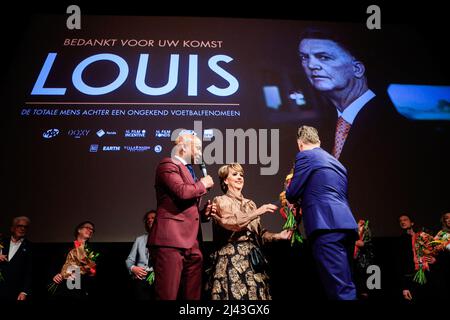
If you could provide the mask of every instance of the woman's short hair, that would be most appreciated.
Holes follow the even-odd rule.
[[[95,231],[95,226],[93,222],[87,220],[85,221],[84,221],[80,223],[75,227],[74,231],[74,235],[75,239],[77,238],[79,233],[78,230],[82,228],[87,224],[93,225],[92,226],[94,230],[92,231]]]
[[[230,163],[232,164],[227,164],[220,167],[218,171],[219,181],[220,179],[220,187],[225,194],[228,190],[228,186],[224,182],[227,177],[228,177],[230,169],[232,169],[243,174],[244,170],[242,166],[238,163]]]

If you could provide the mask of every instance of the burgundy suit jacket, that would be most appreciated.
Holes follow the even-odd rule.
[[[200,181],[195,182],[186,166],[176,159],[169,158],[165,158],[157,165],[155,180],[155,185],[157,201],[157,212],[154,224],[149,235],[148,244],[151,246],[164,246],[187,249],[192,248],[199,234],[200,222],[200,218],[199,205],[201,196],[208,192]]]

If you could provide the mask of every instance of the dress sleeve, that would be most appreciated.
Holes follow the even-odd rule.
[[[257,217],[256,215],[254,218],[251,211],[250,214],[246,214],[237,209],[233,208],[231,203],[225,199],[217,197],[213,200],[215,201],[217,208],[217,213],[213,216],[216,222],[224,228],[231,231],[240,231],[246,228],[249,223]],[[252,201],[250,205],[254,211],[256,207]]]

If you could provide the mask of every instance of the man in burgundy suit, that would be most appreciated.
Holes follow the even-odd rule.
[[[208,205],[200,212],[199,207],[200,199],[213,185],[213,181],[210,175],[197,180],[191,163],[198,163],[202,156],[201,145],[201,139],[191,134],[182,134],[176,140],[172,158],[164,158],[158,165],[156,171],[155,184],[157,200],[157,215],[148,240],[155,272],[155,292],[157,300],[174,300],[178,298],[186,300],[199,300],[201,296],[202,268],[203,257],[199,247],[201,240],[201,230],[200,221],[201,217],[208,217],[212,209],[212,205]]]

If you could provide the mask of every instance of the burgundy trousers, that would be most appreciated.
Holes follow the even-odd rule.
[[[178,298],[184,300],[200,300],[201,296],[202,282],[202,267],[203,257],[199,247],[198,241],[196,241],[193,247],[189,249],[183,249],[179,248],[155,246],[151,247],[151,253],[155,274],[155,298],[158,300],[175,300]]]

